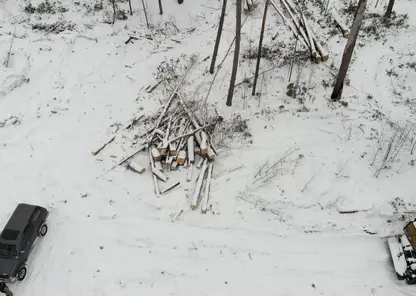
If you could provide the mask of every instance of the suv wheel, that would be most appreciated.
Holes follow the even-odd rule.
[[[17,280],[21,281],[24,280],[25,276],[26,278],[27,271],[26,267],[22,266],[23,267],[20,267],[17,273]]]
[[[41,236],[45,236],[47,234],[48,230],[48,228],[46,224],[44,224],[40,227],[39,231],[39,235]]]

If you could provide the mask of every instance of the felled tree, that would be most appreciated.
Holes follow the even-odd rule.
[[[355,46],[358,35],[362,22],[367,3],[367,0],[360,0],[358,6],[357,12],[353,23],[347,43],[345,47],[343,56],[341,64],[337,78],[331,97],[332,101],[338,101],[341,99],[344,83],[345,77],[348,70],[349,66]]]

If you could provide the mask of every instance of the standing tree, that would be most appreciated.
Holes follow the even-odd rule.
[[[355,46],[358,35],[362,22],[367,3],[367,0],[360,0],[358,4],[357,12],[351,29],[350,36],[345,47],[343,56],[341,64],[338,75],[331,97],[332,101],[338,101],[341,99],[344,83],[345,77],[348,70],[349,66]]]
[[[260,35],[259,45],[258,50],[256,67],[253,85],[252,90],[252,95],[254,96],[256,92],[256,88],[259,70],[260,64],[261,54],[262,50],[262,46],[264,34],[265,27],[269,0],[266,0],[264,9],[264,13],[263,17],[261,30]]]
[[[112,24],[114,25],[116,18],[116,5],[115,1],[117,0],[111,0],[113,9],[113,19]]]
[[[150,27],[150,26],[147,15],[146,7],[144,1],[145,0],[142,0],[142,4],[145,16],[145,18],[148,30]]]
[[[218,52],[220,41],[222,33],[225,16],[226,10],[227,0],[223,0],[222,12],[221,13],[220,20],[218,28],[217,35],[215,43],[214,50],[211,62],[210,69],[210,73],[213,74],[214,72],[215,64]]]
[[[234,91],[237,72],[238,66],[240,49],[241,33],[241,22],[242,4],[242,0],[236,0],[236,27],[235,46],[233,63],[231,76],[230,83],[226,104],[228,106],[232,106],[232,102]]]
[[[390,18],[393,10],[393,5],[394,7],[395,0],[389,0],[389,1],[386,12],[385,13],[384,17],[386,18]]]
[[[163,0],[158,0],[159,8],[159,12],[161,16],[163,13],[162,2],[161,1]]]
[[[129,3],[130,15],[132,15],[132,9],[131,0],[128,0]]]

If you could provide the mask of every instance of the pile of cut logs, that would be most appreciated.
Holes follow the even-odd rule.
[[[120,165],[125,165],[129,170],[142,175],[147,169],[136,156],[142,151],[147,150],[150,168],[157,198],[178,186],[181,182],[171,180],[166,173],[179,170],[186,171],[186,182],[194,180],[193,175],[197,175],[195,188],[192,197],[191,208],[195,210],[201,204],[201,212],[205,214],[207,212],[214,161],[217,153],[211,142],[210,128],[216,123],[214,118],[210,124],[203,123],[185,103],[176,89],[156,117],[148,119],[151,123],[151,128],[140,134],[135,134],[135,138],[141,138],[137,143],[139,147],[135,152],[124,158],[111,168],[107,172]],[[108,145],[114,141],[115,135],[110,140],[100,143],[99,148],[92,151],[92,155],[97,155]],[[143,116],[138,119],[134,119],[127,129],[137,123]],[[198,175],[194,171],[194,165],[198,170]]]
[[[329,57],[327,52],[316,38],[304,15],[300,9],[295,9],[295,5],[289,0],[280,0],[283,6],[290,17],[291,21],[288,20],[280,8],[275,5],[272,0],[269,0],[271,4],[291,30],[296,38],[306,46],[310,51],[312,60],[316,62],[323,61],[327,61]]]
[[[211,138],[207,130],[212,124],[203,124],[187,106],[179,94],[174,92],[162,110],[153,128],[147,133],[145,142],[148,150],[155,190],[157,197],[180,184],[177,182],[167,184],[166,189],[162,190],[159,186],[159,180],[166,183],[168,179],[165,174],[166,171],[175,171],[182,167],[187,170],[187,183],[192,180],[194,166],[200,170],[193,196],[191,205],[192,209],[197,209],[200,199],[201,191],[204,180],[206,180],[205,191],[203,195],[201,209],[202,213],[206,213],[212,175],[213,164],[216,154],[210,140]],[[196,157],[195,155],[199,155],[199,161],[195,163]]]

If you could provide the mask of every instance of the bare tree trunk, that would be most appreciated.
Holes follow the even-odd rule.
[[[388,6],[386,12],[384,16],[386,18],[390,18],[393,10],[393,5],[394,7],[395,0],[389,0]]]
[[[163,13],[162,1],[161,3],[162,0],[158,0],[160,15],[164,14]]]
[[[266,23],[267,12],[269,3],[269,0],[266,0],[264,9],[264,13],[263,17],[261,30],[260,35],[259,45],[258,50],[256,67],[253,85],[252,90],[252,95],[254,96],[256,92],[256,87],[258,76],[260,64],[261,57],[262,47],[263,40],[265,27]]]
[[[147,13],[145,5],[144,0],[142,0],[142,4],[145,16],[147,27],[147,28],[151,27],[149,25],[147,14]]]
[[[132,11],[131,0],[129,0],[129,3],[130,15],[132,15]]]
[[[116,16],[116,7],[115,0],[110,0],[112,1],[113,11],[113,20],[112,24],[116,23],[115,22]]]
[[[228,106],[232,106],[232,102],[234,91],[237,72],[238,66],[240,49],[241,33],[241,22],[242,4],[242,0],[237,0],[236,3],[236,31],[235,46],[233,64],[230,82],[226,104]]]
[[[338,101],[341,99],[345,77],[348,70],[358,35],[362,22],[367,3],[367,0],[360,0],[358,6],[357,12],[351,29],[350,36],[345,47],[343,56],[340,68],[338,75],[331,97],[332,101]]]
[[[220,22],[218,28],[217,35],[215,43],[214,50],[211,62],[210,69],[210,73],[213,74],[214,72],[215,64],[218,52],[220,41],[222,33],[225,16],[226,10],[227,0],[223,0],[222,13],[221,11]]]

